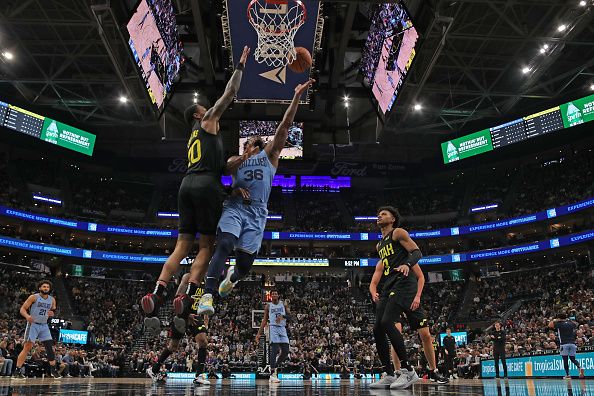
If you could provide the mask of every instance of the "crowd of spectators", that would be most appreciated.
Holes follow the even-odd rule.
[[[514,168],[497,168],[489,179],[481,175],[479,183],[471,183],[472,175],[456,175],[447,180],[438,178],[419,181],[414,185],[404,184],[400,187],[391,187],[374,191],[372,195],[366,190],[355,188],[341,188],[339,192],[322,189],[306,189],[293,191],[291,200],[278,188],[273,188],[269,205],[270,214],[283,215],[283,222],[268,223],[268,230],[295,231],[373,232],[378,230],[373,221],[355,222],[353,216],[375,216],[378,207],[388,203],[398,208],[404,218],[403,226],[413,229],[432,229],[532,213],[551,207],[578,202],[593,194],[593,157],[590,148],[568,154],[559,154],[560,158],[530,163]],[[149,182],[140,182],[136,174],[116,173],[107,168],[70,164],[47,158],[25,163],[19,158],[11,158],[7,152],[0,151],[0,204],[40,211],[47,205],[18,199],[18,185],[40,185],[55,190],[64,203],[59,209],[63,216],[140,227],[176,228],[175,221],[163,223],[148,212],[155,193],[155,186]],[[177,212],[177,183],[171,183],[159,190],[157,211]],[[500,208],[484,217],[468,219],[461,206],[468,188],[473,188],[467,203],[470,207],[483,204],[498,203]],[[504,214],[502,204],[508,201],[510,209]],[[434,220],[426,216],[442,214],[441,220]],[[11,176],[18,175],[22,180],[21,184]],[[546,180],[555,180],[553,189],[550,184]],[[510,188],[517,179],[517,188]],[[33,190],[24,193],[29,197]]]
[[[533,213],[544,209],[578,202],[583,199],[591,197],[594,191],[594,156],[591,148],[573,152],[570,156],[565,155],[553,160],[548,160],[522,168],[522,181],[517,199],[511,214],[518,215]]]

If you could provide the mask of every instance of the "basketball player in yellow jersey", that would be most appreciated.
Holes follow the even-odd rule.
[[[174,301],[174,312],[182,319],[187,319],[192,301],[189,296],[194,294],[207,269],[209,261],[213,253],[217,224],[221,215],[223,201],[225,196],[221,180],[226,165],[224,155],[222,138],[219,133],[219,120],[226,108],[231,104],[239,89],[245,64],[250,51],[249,47],[244,47],[242,55],[234,73],[229,81],[223,94],[212,108],[207,109],[208,105],[206,101],[190,106],[184,111],[184,118],[191,130],[191,134],[188,143],[188,169],[178,192],[179,232],[175,249],[166,261],[153,291],[142,298],[141,306],[146,316],[144,324],[146,333],[157,334],[160,330],[160,322],[157,316],[157,312],[163,301],[162,297],[167,284],[178,270],[180,263],[191,252],[197,233],[199,233],[199,251],[191,267],[188,288],[185,293],[178,295]],[[238,166],[252,153],[244,153],[244,155],[236,158],[234,163],[227,162],[227,166]]]
[[[448,383],[437,371],[426,314],[420,307],[420,300],[424,283],[424,277],[418,263],[422,255],[417,245],[410,237],[407,231],[398,227],[400,220],[400,215],[395,208],[387,206],[379,209],[377,223],[382,232],[382,238],[378,244],[377,249],[380,257],[370,285],[370,292],[373,300],[376,304],[376,322],[374,326],[374,333],[378,354],[386,374],[377,382],[370,385],[371,388],[381,388],[402,389],[410,386],[420,379],[408,361],[404,340],[398,325],[404,313],[412,330],[418,330],[426,352],[426,357],[429,363],[430,377],[439,383]],[[390,361],[388,337],[401,363],[401,374],[397,379],[394,375],[394,369]],[[380,280],[385,281],[380,295],[377,290]]]

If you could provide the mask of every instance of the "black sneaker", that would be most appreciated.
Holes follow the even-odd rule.
[[[449,380],[447,378],[437,371],[434,371],[430,373],[429,377],[432,382],[436,382],[438,384],[445,384],[449,383]]]
[[[57,379],[62,378],[62,377],[58,372],[56,369],[52,369],[50,375],[52,378]]]
[[[13,377],[13,379],[15,379],[19,380],[23,379],[23,380],[27,378],[23,370],[20,370],[16,371]]]

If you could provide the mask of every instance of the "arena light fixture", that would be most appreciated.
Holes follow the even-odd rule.
[[[567,25],[563,24],[562,24],[558,26],[557,30],[558,32],[562,32],[566,30],[567,29]]]
[[[522,73],[525,74],[529,73],[530,72],[530,68],[526,66],[522,68]]]
[[[581,0],[583,1],[580,1],[579,5],[583,7],[584,7],[588,4],[587,3],[585,0]]]
[[[197,97],[194,97],[193,99],[193,103],[197,103],[198,102]]]
[[[593,82],[590,86],[590,90],[594,91],[594,84]]]
[[[414,105],[414,110],[416,111],[420,111],[422,109],[422,105],[418,103]]]
[[[8,51],[4,51],[2,54],[3,57],[8,60],[12,60],[14,57],[13,53],[12,53]]]
[[[547,51],[546,50],[544,47],[540,49],[540,53],[543,54]]]

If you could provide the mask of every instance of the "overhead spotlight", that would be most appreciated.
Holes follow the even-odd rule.
[[[12,60],[14,57],[14,56],[11,52],[7,51],[4,51],[2,54],[3,57],[8,60]]]
[[[422,109],[422,105],[417,103],[417,104],[414,105],[414,110],[416,111],[420,111]]]
[[[562,32],[566,30],[567,29],[567,25],[563,24],[562,24],[558,26],[557,31]]]
[[[196,97],[193,98],[193,103],[197,103],[198,102]]]
[[[594,83],[590,85],[590,90],[594,91]]]
[[[128,101],[127,97],[122,95],[122,96],[119,97],[119,101],[122,103],[126,103]]]
[[[585,0],[581,0],[583,1],[580,1],[579,5],[583,7],[587,5],[587,2]]]
[[[547,51],[546,50],[544,47],[540,49],[540,53],[543,54]]]
[[[198,92],[194,92],[193,94],[194,96],[198,96]]]
[[[543,47],[543,49],[548,50],[549,49],[549,45],[548,44],[544,44]]]
[[[530,72],[530,68],[526,66],[527,67],[523,67],[522,69],[522,73],[525,74],[529,73]]]

